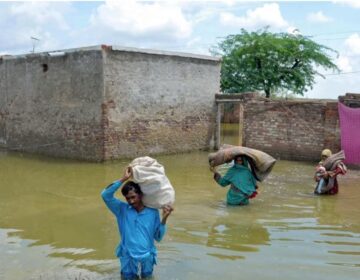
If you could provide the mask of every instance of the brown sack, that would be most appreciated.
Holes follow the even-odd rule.
[[[229,162],[239,155],[247,156],[248,159],[251,166],[252,171],[254,175],[258,181],[263,181],[268,175],[271,171],[276,161],[273,157],[259,150],[249,148],[241,146],[223,145],[220,150],[214,153],[210,153],[208,157],[210,166],[213,167]]]
[[[345,160],[345,154],[343,150],[341,150],[341,151],[337,153],[332,155],[325,160],[323,164],[323,165],[327,171],[331,171],[335,170],[339,163],[340,163]]]

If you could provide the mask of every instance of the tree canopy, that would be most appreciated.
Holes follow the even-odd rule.
[[[255,32],[248,32],[242,28],[240,34],[230,35],[211,50],[212,54],[222,56],[221,77],[221,88],[224,93],[238,93],[248,91],[264,91],[267,97],[279,90],[292,92],[291,93],[303,95],[314,84],[316,75],[324,76],[317,72],[317,68],[321,67],[327,70],[339,70],[337,66],[333,63],[331,58],[330,53],[335,51],[328,47],[321,45],[306,37],[299,34],[279,33],[271,33],[266,28]]]

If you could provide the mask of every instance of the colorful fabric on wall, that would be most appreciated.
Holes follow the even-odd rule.
[[[341,141],[341,147],[344,151],[346,156],[345,163],[350,164],[360,164],[360,108],[350,108],[339,102],[338,103],[338,108],[340,121]]]

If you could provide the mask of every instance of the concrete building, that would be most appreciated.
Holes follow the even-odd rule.
[[[122,158],[131,158],[135,156],[182,152],[212,148],[214,144],[215,106],[215,93],[219,92],[220,82],[220,60],[213,57],[171,52],[103,46],[93,47],[52,52],[0,57],[0,148],[15,150],[58,157],[97,161]]]

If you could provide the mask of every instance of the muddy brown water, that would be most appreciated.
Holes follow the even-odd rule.
[[[272,173],[260,186],[260,193],[247,207],[230,207],[225,204],[226,188],[219,187],[213,180],[208,168],[206,151],[186,154],[156,157],[164,165],[168,176],[176,190],[176,201],[175,210],[168,220],[168,233],[158,247],[159,251],[158,264],[155,269],[155,279],[300,279],[354,280],[360,277],[360,171],[350,170],[347,175],[339,178],[340,192],[337,196],[321,197],[312,195],[314,184],[312,180],[314,169],[313,163],[282,161],[277,162]],[[1,152],[0,157],[0,279],[12,280],[27,279],[119,279],[119,262],[114,256],[114,248],[120,239],[114,219],[101,200],[100,193],[105,186],[122,175],[122,171],[129,161],[119,161],[100,164],[51,159],[19,154]]]

